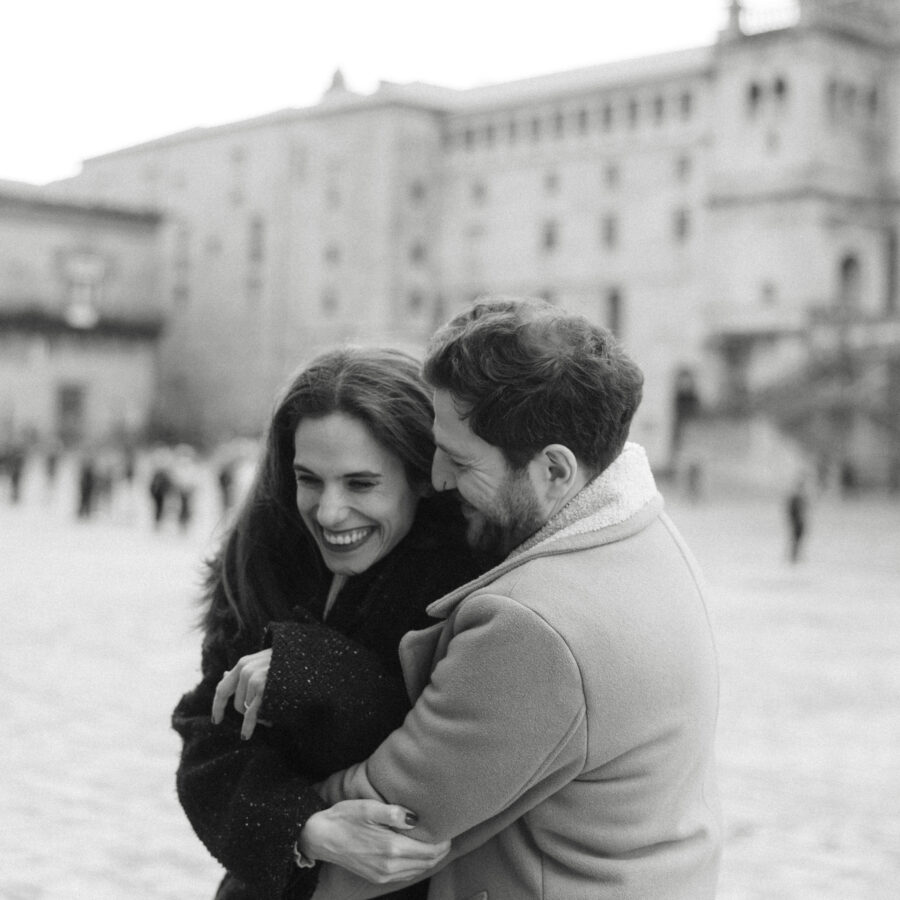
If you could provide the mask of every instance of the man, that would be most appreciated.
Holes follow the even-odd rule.
[[[424,373],[434,388],[434,487],[458,493],[472,545],[507,555],[501,564],[428,608],[441,624],[406,636],[400,650],[414,707],[405,721],[368,760],[329,779],[322,788],[327,800],[377,798],[417,813],[417,828],[405,833],[429,842],[452,840],[452,851],[431,878],[432,900],[603,900],[705,899],[714,897],[720,846],[720,827],[713,769],[713,744],[718,694],[716,660],[699,576],[690,554],[663,510],[644,452],[625,440],[641,395],[642,374],[605,330],[542,302],[495,300],[480,303],[437,332],[429,349]],[[324,866],[318,896],[371,897],[390,888],[370,887],[335,866]],[[303,853],[354,868],[353,847],[323,851],[309,820],[299,844]]]

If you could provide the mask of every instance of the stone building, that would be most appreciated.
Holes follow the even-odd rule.
[[[157,212],[95,202],[76,202],[51,191],[13,182],[0,182],[0,446],[53,438],[74,446],[87,442],[129,438],[145,433],[157,392],[157,348],[162,326],[157,239],[161,218]]]
[[[466,90],[422,84],[384,84],[369,96],[351,92],[338,74],[319,104],[218,127],[190,130],[85,161],[81,175],[55,188],[104,202],[150,205],[163,212],[161,283],[169,325],[161,346],[163,407],[209,436],[262,425],[279,382],[307,355],[334,341],[388,342],[418,351],[433,327],[483,293],[540,294],[616,330],[647,374],[646,397],[633,431],[659,468],[675,463],[685,420],[703,409],[741,410],[776,384],[809,378],[809,357],[857,323],[871,341],[898,317],[898,230],[900,6],[884,0],[798,0],[765,17],[738,2],[727,4],[727,23],[715,45]],[[864,444],[870,457],[882,454],[890,430],[878,425]],[[874,364],[882,381],[897,347],[888,341]]]

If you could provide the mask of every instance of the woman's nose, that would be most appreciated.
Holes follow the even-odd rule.
[[[440,491],[450,490],[455,487],[456,483],[453,472],[453,469],[442,450],[437,449],[433,458],[432,471],[432,482],[435,490]]]
[[[345,517],[346,503],[343,491],[333,488],[326,488],[321,494],[316,512],[317,521],[324,527],[333,527],[341,523]]]

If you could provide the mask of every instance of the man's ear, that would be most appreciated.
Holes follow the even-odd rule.
[[[548,500],[558,500],[564,497],[568,498],[574,490],[580,490],[583,485],[581,468],[573,452],[563,444],[551,444],[543,448],[538,455],[540,479],[544,487],[545,495]]]

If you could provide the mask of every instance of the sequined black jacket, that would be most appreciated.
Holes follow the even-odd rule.
[[[246,641],[231,643],[215,635],[206,637],[202,660],[202,682],[182,698],[173,714],[173,726],[185,742],[176,778],[179,799],[197,835],[227,871],[216,898],[234,900],[312,897],[317,881],[317,869],[298,869],[293,863],[293,846],[303,822],[325,805],[310,784],[367,757],[401,721],[410,707],[396,649],[404,632],[431,624],[424,607],[485,569],[464,545],[461,520],[442,504],[422,504],[431,514],[420,513],[410,533],[389,555],[362,574],[349,578],[330,612],[327,625],[322,622],[325,598],[321,590],[299,600],[292,621],[270,624],[267,635],[273,651],[260,717],[273,723],[271,727],[258,726],[249,742],[240,740],[241,716],[229,705],[224,723],[212,725],[210,715],[215,685],[240,657],[261,648]],[[389,896],[406,900],[425,898],[426,885],[416,885]]]

